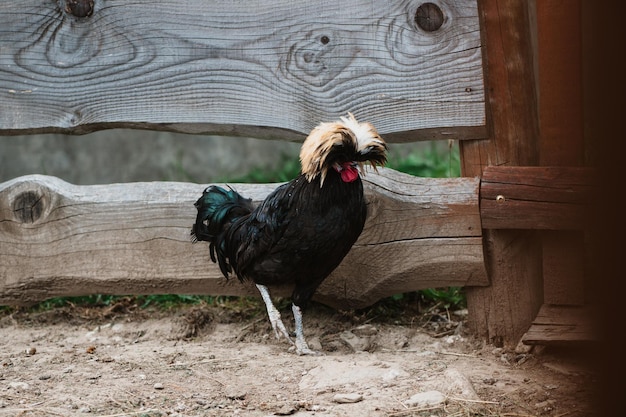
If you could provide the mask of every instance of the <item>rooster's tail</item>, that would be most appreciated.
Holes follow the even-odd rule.
[[[228,190],[217,186],[210,186],[203,191],[202,196],[196,201],[197,215],[196,221],[191,230],[192,241],[210,241],[210,254],[212,262],[218,262],[222,273],[227,277],[231,270],[226,254],[226,238],[228,229],[238,219],[252,212],[253,208],[251,199],[246,199],[230,187]]]

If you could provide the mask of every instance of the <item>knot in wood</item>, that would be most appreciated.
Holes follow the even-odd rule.
[[[44,207],[42,195],[34,191],[26,191],[18,194],[13,203],[12,208],[18,220],[24,223],[33,223],[41,217]]]
[[[70,14],[76,17],[82,18],[91,16],[93,14],[94,4],[94,0],[65,0],[65,11]]]
[[[444,16],[442,11],[440,7],[433,3],[424,3],[417,8],[415,16],[415,23],[423,30],[428,32],[432,32],[437,30],[443,25],[444,21]]]

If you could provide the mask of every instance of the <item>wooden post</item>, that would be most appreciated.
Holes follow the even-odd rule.
[[[528,3],[511,0],[481,0],[479,4],[479,12],[482,22],[485,68],[485,81],[490,129],[490,139],[461,142],[462,175],[467,176],[481,175],[484,168],[489,165],[532,166],[539,162],[538,141],[539,136],[535,76],[533,62],[531,15]],[[515,345],[535,317],[543,300],[541,253],[541,242],[536,231],[504,230],[485,230],[484,235],[486,264],[492,285],[484,288],[469,287],[467,291],[470,326],[475,334],[496,345],[511,347]]]
[[[583,107],[581,5],[579,0],[551,0],[537,2],[537,38],[539,101],[540,145],[540,164],[546,166],[580,166],[584,162]],[[585,301],[584,287],[585,267],[584,234],[580,231],[547,231],[542,233],[543,253],[544,304],[583,305]]]

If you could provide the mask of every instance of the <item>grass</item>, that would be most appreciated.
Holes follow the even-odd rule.
[[[123,299],[131,297],[133,303],[140,308],[145,308],[153,306],[164,310],[183,305],[191,305],[204,303],[214,304],[224,297],[190,295],[168,294],[126,296],[99,294],[94,295],[69,297],[62,297],[52,298],[39,303],[31,308],[35,311],[44,311],[69,305],[80,306],[85,306],[104,307],[113,305]]]
[[[123,296],[105,295],[100,294],[87,296],[51,298],[30,308],[34,311],[48,310],[69,305],[94,306],[110,306],[125,298],[131,297],[134,304],[141,308],[153,307],[166,310],[175,307],[205,303],[212,304],[232,301],[234,297],[167,294],[157,295]],[[436,178],[443,177],[456,177],[460,176],[459,149],[451,143],[445,150],[432,141],[422,152],[414,151],[402,156],[390,157],[387,167],[415,176]],[[400,313],[410,305],[419,302],[423,304],[434,305],[453,310],[465,307],[466,303],[462,288],[451,287],[421,290],[414,293],[398,294],[376,304],[371,309],[393,315]],[[286,182],[298,175],[300,166],[297,158],[291,158],[283,155],[279,168],[275,170],[268,170],[254,167],[246,176],[226,179],[217,182],[244,183],[263,183]],[[12,311],[11,307],[0,306],[0,312]]]
[[[455,147],[453,143],[449,143],[447,150],[443,151],[435,142],[431,142],[429,147],[422,152],[412,152],[401,157],[396,156],[391,158],[387,166],[397,171],[420,177],[440,178],[449,177],[460,177],[460,156],[458,146]]]
[[[431,142],[422,152],[414,151],[402,156],[395,155],[390,158],[386,166],[397,171],[409,174],[414,176],[436,178],[460,176],[460,159],[458,147],[451,143],[445,150],[435,142]],[[270,170],[259,167],[254,168],[245,175],[232,178],[223,178],[215,182],[242,183],[265,183],[286,182],[296,177],[300,170],[300,164],[297,158],[282,154],[278,169]]]

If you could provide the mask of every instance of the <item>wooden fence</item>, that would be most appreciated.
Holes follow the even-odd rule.
[[[551,37],[532,26],[551,16],[549,7],[510,0],[357,1],[283,0],[268,2],[79,0],[25,0],[19,5],[0,3],[0,135],[54,132],[81,134],[101,129],[121,127],[300,140],[320,121],[332,120],[349,111],[372,123],[390,143],[432,139],[460,139],[464,179],[431,179],[410,177],[387,169],[365,176],[370,215],[364,232],[344,262],[322,286],[315,299],[340,308],[363,307],[394,293],[441,286],[467,286],[471,329],[490,342],[513,346],[529,329],[543,304],[552,306],[551,296],[571,286],[574,290],[561,294],[560,304],[584,306],[576,296],[584,282],[564,276],[579,264],[559,254],[564,244],[581,249],[580,231],[591,184],[587,170],[554,158],[541,168],[540,149],[556,149],[566,119],[552,118],[549,98],[563,93],[557,73],[543,72],[564,57],[567,64],[581,51],[556,49],[555,56],[544,58]],[[191,245],[188,234],[195,215],[193,203],[206,184],[152,182],[79,187],[48,176],[25,176],[0,184],[0,304],[21,304],[61,295],[151,293],[251,294],[250,288],[222,280],[204,245]],[[575,322],[573,339],[569,320],[552,321],[551,328],[525,340],[534,343],[588,338]],[[259,201],[276,185],[240,185],[237,189]],[[574,109],[582,100],[574,94],[565,107]],[[557,33],[566,22],[560,18],[549,27]],[[542,126],[552,132],[548,141],[540,133]],[[581,83],[582,75],[576,72],[572,81]],[[580,4],[566,12],[580,13]],[[580,35],[580,26],[568,29]]]

